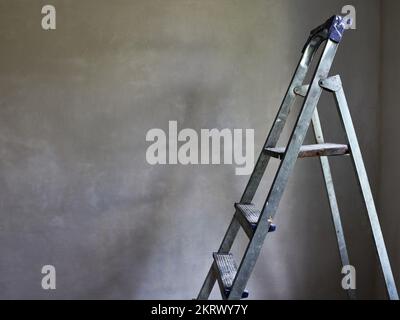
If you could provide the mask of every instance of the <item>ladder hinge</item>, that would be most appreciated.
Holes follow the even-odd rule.
[[[319,84],[322,88],[332,92],[336,92],[340,90],[342,88],[342,84],[341,79],[339,75],[334,75],[336,76],[329,77],[325,79],[321,79],[319,82]]]

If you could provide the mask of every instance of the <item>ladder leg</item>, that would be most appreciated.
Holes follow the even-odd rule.
[[[319,85],[319,80],[327,78],[337,49],[337,43],[328,40],[314,76],[308,93],[290,139],[287,149],[274,180],[261,214],[253,237],[249,243],[238,270],[229,296],[229,300],[236,300],[240,299],[252,271],[259,255],[264,241],[269,229],[272,219],[275,215],[289,177],[293,169],[306,134],[312,119],[312,116],[321,94],[322,89]]]
[[[320,163],[324,178],[327,193],[333,222],[336,233],[337,240],[342,266],[350,265],[342,224],[338,205],[337,201],[329,162],[328,157],[320,157]],[[316,142],[320,144],[324,143],[324,138],[317,108],[316,108],[313,115],[312,121]],[[355,290],[349,289],[347,292],[349,299],[356,299]]]
[[[337,90],[335,90],[335,98],[338,109],[341,116],[342,123],[346,133],[351,152],[352,161],[357,174],[358,180],[366,207],[374,239],[377,252],[380,262],[386,285],[388,295],[391,300],[397,300],[399,299],[387,252],[376,209],[366,171],[363,161],[362,156],[354,128],[346,99],[339,76],[335,76],[332,81],[337,81]]]

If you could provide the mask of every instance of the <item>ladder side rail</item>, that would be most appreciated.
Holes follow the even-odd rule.
[[[313,79],[290,139],[285,155],[280,165],[263,208],[253,237],[248,245],[237,272],[229,297],[230,301],[240,299],[252,271],[254,267],[269,229],[271,222],[275,215],[279,203],[282,197],[287,182],[296,162],[300,148],[303,142],[311,121],[316,106],[323,89],[319,85],[319,81],[327,77],[331,68],[336,51],[339,44],[328,39],[316,70],[314,74]]]
[[[282,132],[291,108],[296,97],[293,89],[302,85],[307,74],[310,65],[317,51],[324,39],[320,37],[316,37],[309,41],[303,52],[292,79],[269,134],[244,192],[241,199],[241,203],[250,203],[253,198],[269,162],[270,158],[264,151],[266,147],[276,145]],[[218,253],[228,253],[230,250],[240,228],[240,224],[236,218],[236,212],[233,218],[219,248]],[[216,281],[216,277],[214,274],[214,262],[209,270],[205,280],[199,293],[197,299],[202,300],[208,299],[211,292]]]
[[[294,90],[297,87],[302,85],[307,74],[310,65],[317,51],[324,39],[320,37],[315,37],[309,42],[304,50],[283,100],[269,133],[250,178],[241,198],[240,203],[249,204],[253,199],[257,189],[268,165],[270,158],[270,156],[265,153],[265,148],[271,147],[275,147],[280,137],[296,97]]]

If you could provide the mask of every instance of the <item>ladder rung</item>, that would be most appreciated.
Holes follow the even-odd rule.
[[[213,255],[216,267],[218,281],[221,291],[222,296],[226,299],[228,298],[237,272],[237,267],[232,254],[222,254],[214,253]],[[247,298],[249,293],[245,290],[242,295],[242,299]]]
[[[235,207],[238,213],[236,216],[242,227],[250,239],[252,238],[258,222],[261,212],[256,208],[254,204],[244,204],[236,203]],[[276,225],[269,221],[269,232],[274,232],[276,229]]]
[[[342,144],[325,143],[323,144],[305,145],[301,147],[298,158],[314,157],[329,156],[333,156],[344,155],[349,154],[349,149],[348,145]],[[287,148],[281,147],[276,148],[267,148],[265,149],[268,155],[280,159],[284,157]]]
[[[259,218],[260,216],[260,211],[252,204],[235,204],[235,208],[237,209],[239,214],[237,216],[238,219],[244,231],[245,231],[249,238],[252,238],[253,234]]]

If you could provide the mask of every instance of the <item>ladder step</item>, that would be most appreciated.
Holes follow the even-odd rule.
[[[237,217],[244,230],[250,239],[251,238],[252,238],[254,232],[257,226],[258,221],[261,214],[261,212],[256,208],[254,204],[242,204],[238,203],[234,205],[236,209],[237,209],[238,213]],[[276,229],[276,225],[275,225],[271,223],[269,228],[269,232],[274,232]]]
[[[348,145],[342,144],[325,143],[321,144],[306,145],[302,146],[299,153],[299,158],[313,157],[330,156],[334,156],[345,155],[349,154],[349,149]],[[266,148],[265,150],[269,156],[280,159],[284,159],[283,158],[287,149],[283,147],[278,147],[276,148]]]
[[[213,255],[216,267],[218,281],[221,291],[221,293],[224,299],[228,299],[237,271],[237,267],[232,254],[222,254],[214,253]],[[248,291],[244,291],[242,295],[242,299],[248,298]]]
[[[253,204],[237,204],[239,203],[235,204],[235,208],[237,209],[237,214],[236,216],[242,227],[245,232],[250,239],[253,237],[254,231],[257,225],[257,223],[261,213]]]

